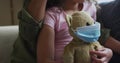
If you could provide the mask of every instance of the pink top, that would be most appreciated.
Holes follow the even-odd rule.
[[[54,8],[51,8],[46,12],[44,24],[46,24],[53,28],[55,31],[55,61],[59,62],[60,63],[64,63],[60,60],[62,60],[62,55],[65,45],[67,45],[72,39],[72,38],[68,32],[68,27],[66,22],[64,10],[61,9],[57,7],[52,7]],[[94,17],[92,18],[96,20],[96,7],[94,6],[95,5],[87,2],[85,2],[84,5],[83,9],[81,10],[84,11],[88,12],[91,16],[92,17]]]

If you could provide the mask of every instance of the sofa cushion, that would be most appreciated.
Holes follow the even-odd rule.
[[[0,63],[9,63],[10,57],[12,50],[13,44],[15,41],[18,35],[18,26],[16,25],[14,26],[0,26]]]

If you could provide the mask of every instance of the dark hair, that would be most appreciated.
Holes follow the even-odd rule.
[[[48,0],[46,5],[46,9],[50,8],[54,6],[60,7],[62,3],[63,0]]]

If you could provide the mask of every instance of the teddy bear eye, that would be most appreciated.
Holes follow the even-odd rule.
[[[86,22],[86,26],[89,26],[91,24],[87,23]]]

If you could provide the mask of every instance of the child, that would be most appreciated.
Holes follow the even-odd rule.
[[[37,62],[40,63],[63,63],[62,60],[62,56],[64,47],[72,40],[72,38],[69,33],[68,31],[68,27],[66,21],[66,14],[73,15],[71,14],[75,11],[85,11],[90,14],[93,19],[96,20],[96,8],[94,4],[94,1],[90,0],[53,0],[52,3],[48,3],[47,9],[44,20],[44,24],[42,30],[41,30],[38,38],[37,49]]]

